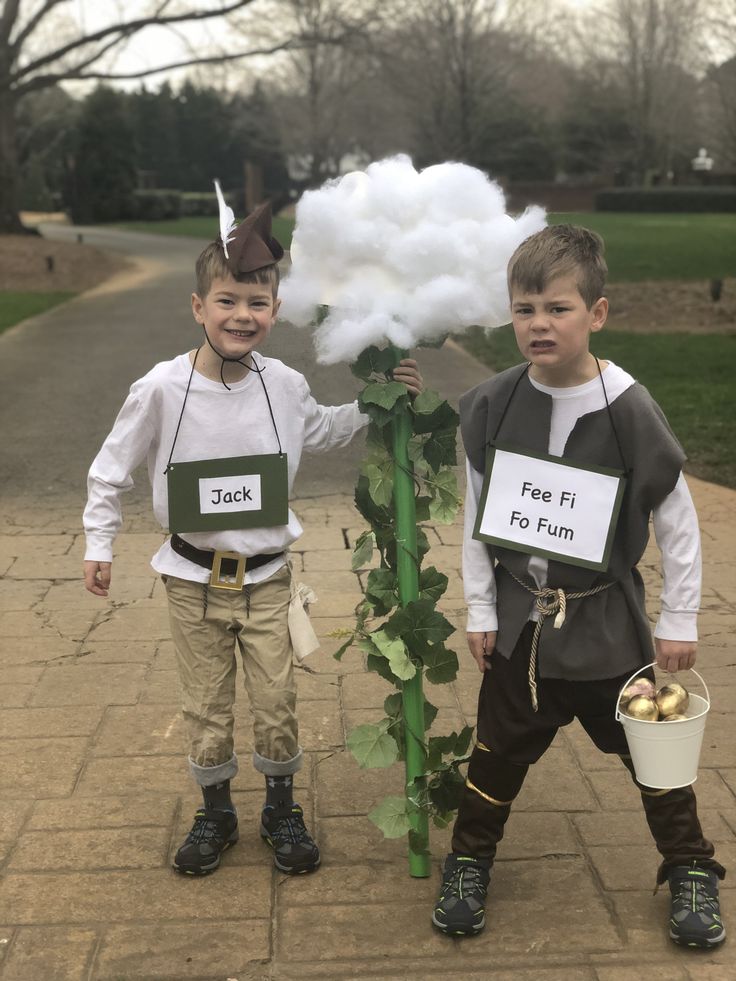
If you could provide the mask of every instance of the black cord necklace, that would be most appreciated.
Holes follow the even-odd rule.
[[[268,407],[270,416],[278,444],[279,457],[284,455],[269,395],[264,380],[262,376],[266,369],[265,365],[259,368],[251,353],[251,366],[239,359],[222,357],[211,344],[207,338],[211,348],[222,358],[221,371],[221,379],[224,386],[228,391],[233,391],[224,381],[222,374],[225,361],[238,362],[257,375],[261,383]],[[202,347],[196,349],[192,363],[181,409],[164,474],[169,470],[180,428],[193,377],[197,359]]]

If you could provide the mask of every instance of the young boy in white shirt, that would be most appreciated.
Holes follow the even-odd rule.
[[[85,587],[97,596],[109,595],[114,540],[122,522],[120,496],[132,486],[131,472],[146,460],[153,493],[153,510],[161,526],[174,532],[152,558],[152,565],[165,582],[181,686],[191,774],[202,789],[203,804],[172,865],[180,873],[203,876],[217,869],[222,852],[238,840],[238,819],[230,794],[230,782],[239,770],[233,741],[236,653],[240,653],[254,726],[254,767],[266,777],[266,797],[259,833],[272,848],[275,866],[286,874],[311,871],[320,864],[320,851],[305,826],[302,808],[292,800],[293,775],[302,765],[288,619],[291,590],[288,550],[303,531],[288,502],[302,452],[322,452],[346,445],[368,420],[354,403],[328,408],[316,403],[303,375],[276,359],[255,354],[274,326],[278,311],[278,264],[284,250],[272,235],[270,209],[266,204],[203,251],[196,262],[197,287],[191,298],[194,318],[203,328],[204,342],[198,349],[157,365],[134,385],[89,472],[84,524],[87,541],[84,569]],[[414,395],[422,389],[415,361],[407,359],[393,373]]]

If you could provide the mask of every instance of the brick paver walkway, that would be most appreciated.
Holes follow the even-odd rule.
[[[333,632],[347,624],[366,575],[351,573],[349,545],[362,527],[348,497],[338,495],[299,500],[295,507],[306,528],[296,555],[305,579],[320,593],[312,612],[324,645],[299,672],[301,738],[308,762],[299,778],[299,792],[323,848],[323,868],[315,875],[290,879],[274,872],[257,832],[262,780],[248,765],[250,738],[245,700],[240,700],[237,748],[244,766],[235,784],[243,835],[216,875],[198,881],[179,877],[168,868],[171,855],[189,824],[198,797],[184,767],[177,690],[163,591],[146,563],[161,536],[143,527],[120,536],[115,565],[116,587],[109,603],[85,594],[78,579],[83,545],[76,522],[48,533],[18,512],[0,542],[0,633],[2,637],[0,815],[0,976],[4,981],[74,979],[340,979],[505,978],[553,981],[692,978],[714,981],[735,977],[728,949],[705,955],[673,949],[664,936],[668,896],[651,896],[656,859],[634,791],[621,767],[595,751],[577,725],[566,729],[527,780],[501,849],[490,896],[488,930],[480,937],[460,942],[437,935],[428,922],[448,833],[433,833],[433,876],[427,881],[408,877],[403,842],[383,841],[365,815],[386,792],[401,792],[402,770],[360,771],[344,747],[352,726],[378,718],[388,685],[364,671],[357,650],[335,662]],[[713,694],[698,789],[703,821],[725,865],[736,861],[736,759],[730,717],[736,691],[732,639],[736,594],[733,517],[736,493],[691,480],[702,520],[706,567],[700,666]],[[431,561],[451,577],[443,609],[459,627],[454,639],[463,668],[453,685],[427,688],[440,710],[435,726],[442,733],[472,721],[479,675],[463,649],[458,525],[430,528]],[[656,588],[655,553],[646,562],[647,579]],[[731,905],[727,879],[723,907]]]

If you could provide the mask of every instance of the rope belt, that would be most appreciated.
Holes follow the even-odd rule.
[[[560,629],[565,622],[567,601],[591,596],[599,593],[613,585],[613,581],[604,583],[590,590],[567,593],[561,588],[556,589],[549,587],[538,589],[533,588],[506,569],[516,582],[535,597],[535,609],[540,615],[535,627],[532,640],[528,675],[531,700],[534,711],[538,711],[538,701],[536,675],[538,648],[539,640],[544,621],[547,617],[554,616],[553,629]]]

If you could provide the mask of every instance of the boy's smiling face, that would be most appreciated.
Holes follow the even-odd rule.
[[[597,366],[589,350],[590,333],[599,331],[604,325],[608,309],[608,301],[602,296],[588,309],[579,291],[574,274],[553,278],[540,293],[526,292],[514,284],[511,297],[512,319],[517,344],[522,355],[531,362],[530,375],[534,380],[551,387],[568,387],[584,383],[597,375]]]
[[[195,320],[205,327],[210,342],[215,349],[227,358],[243,358],[265,341],[275,321],[280,303],[274,296],[270,284],[239,282],[232,277],[214,279],[206,296],[201,298],[197,293],[192,294],[192,308]]]

